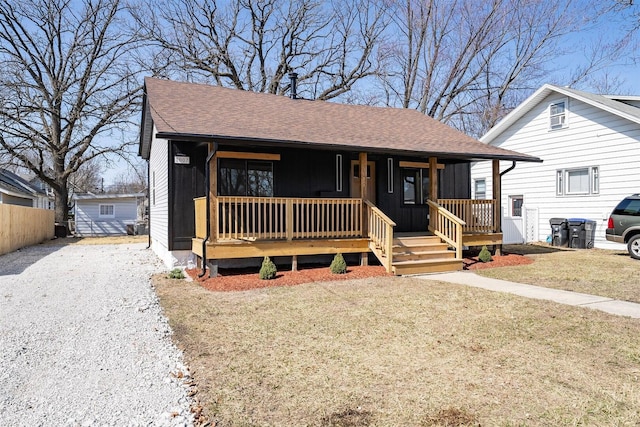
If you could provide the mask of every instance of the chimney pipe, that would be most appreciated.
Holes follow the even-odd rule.
[[[287,73],[290,79],[290,98],[293,99],[297,99],[297,81],[298,75],[297,73],[292,71],[292,72]]]

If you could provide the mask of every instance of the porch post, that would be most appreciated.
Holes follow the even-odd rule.
[[[492,190],[494,202],[493,223],[493,231],[499,233],[502,231],[501,226],[502,215],[501,202],[501,184],[500,165],[500,161],[494,159],[492,162]],[[496,255],[500,255],[502,251],[502,244],[496,246]]]
[[[429,197],[433,202],[438,203],[438,178],[437,157],[429,157]],[[435,230],[436,226],[436,219],[433,215],[429,215],[429,228]],[[431,213],[431,207],[430,210]]]
[[[367,200],[367,168],[368,156],[366,152],[360,152],[359,155],[360,187],[360,196],[362,200]],[[363,208],[361,210],[361,215],[362,233],[364,237],[368,237],[368,224],[367,209],[365,209],[363,204]]]
[[[215,143],[209,143],[209,151],[215,150],[216,152],[211,160],[210,169],[210,185],[208,190],[210,195],[210,206],[206,207],[210,210],[210,228],[209,232],[210,240],[215,240],[217,237],[218,215],[217,208],[217,177],[218,173],[217,160],[217,148]]]

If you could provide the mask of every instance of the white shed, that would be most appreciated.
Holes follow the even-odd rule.
[[[92,194],[76,194],[73,198],[75,202],[75,233],[79,236],[90,236],[123,235],[135,232],[136,223],[141,216],[139,207],[144,199],[144,193],[121,194]]]
[[[502,201],[504,243],[545,241],[551,233],[549,219],[554,218],[583,218],[595,222],[595,246],[612,248],[612,244],[604,239],[609,215],[618,202],[626,196],[640,191],[640,97],[628,96],[605,96],[547,84],[539,89],[482,137],[481,141],[494,146],[517,151],[542,158],[544,163],[522,163],[507,172],[512,162],[501,162],[502,178]],[[479,162],[471,166],[472,192],[474,198],[491,198],[491,170]]]

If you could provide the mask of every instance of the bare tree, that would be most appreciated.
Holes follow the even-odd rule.
[[[598,6],[598,2],[582,1],[551,2],[528,0],[456,0],[445,2],[434,0],[398,0],[390,10],[397,36],[388,46],[394,61],[382,81],[388,104],[417,109],[428,115],[457,127],[473,136],[479,136],[495,124],[548,76],[553,68],[553,61],[566,53],[570,47],[562,43],[566,35],[583,29],[611,9]],[[578,69],[566,71],[565,84],[582,81],[594,71],[601,68],[617,55],[622,45],[611,45],[604,49],[593,49],[593,55]]]
[[[52,188],[56,198],[56,221],[66,221],[68,217],[69,181],[75,175],[81,174],[83,166],[96,159],[103,159],[108,155],[122,156],[135,141],[127,137],[132,115],[138,109],[141,87],[136,60],[139,36],[126,31],[122,21],[125,10],[119,0],[88,0],[81,2],[70,0],[32,0],[10,1],[2,0],[0,4],[0,137],[0,151],[9,155],[14,163],[31,171]]]
[[[325,100],[337,97],[351,90],[355,84],[368,77],[378,75],[383,63],[378,55],[378,47],[389,21],[382,1],[372,0],[336,1],[300,0],[232,0],[226,3],[204,0],[179,0],[175,1],[150,2],[137,17],[137,25],[145,30],[148,37],[152,39],[169,54],[167,60],[175,65],[173,72],[194,80],[203,80],[223,86],[246,90],[283,94],[289,89],[289,81],[285,78],[288,72],[295,71],[299,74],[299,86],[304,96]]]

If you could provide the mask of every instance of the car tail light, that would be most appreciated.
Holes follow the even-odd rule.
[[[607,228],[614,228],[614,222],[612,217],[610,216],[608,220]]]

